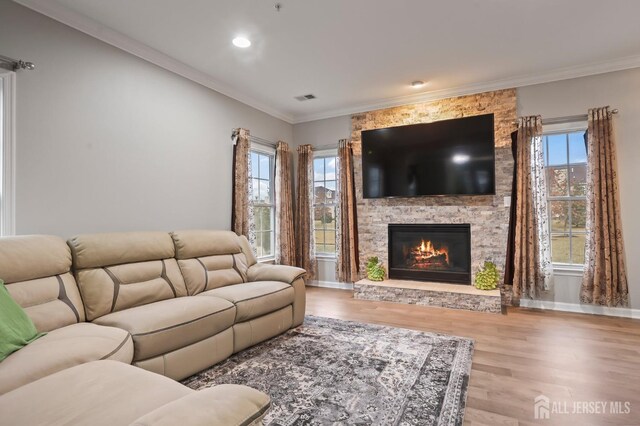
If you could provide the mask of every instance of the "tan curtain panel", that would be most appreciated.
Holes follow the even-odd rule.
[[[337,262],[336,266],[337,278],[339,282],[354,282],[359,280],[359,265],[357,219],[352,142],[347,140],[340,140],[338,147],[338,192],[339,202],[337,208],[338,212],[337,217]]]
[[[518,132],[516,189],[517,189],[513,291],[514,298],[519,299],[523,297],[534,299],[538,298],[542,291],[548,288],[552,270],[548,224],[547,196],[542,147],[542,119],[538,116],[520,117]]]
[[[252,187],[251,175],[249,130],[243,129],[235,129],[232,136],[234,141],[233,158],[233,182],[232,205],[232,222],[231,229],[239,235],[245,235],[251,242],[255,241],[255,226],[253,222],[253,209],[251,201]]]
[[[297,180],[298,184],[297,201],[296,230],[296,266],[303,268],[307,271],[307,279],[313,279],[316,270],[315,247],[313,227],[313,153],[312,145],[302,145],[297,148],[298,154],[298,163]]]
[[[295,265],[295,242],[294,229],[293,206],[293,190],[291,166],[291,152],[287,143],[280,141],[276,144],[275,169],[276,234],[276,263],[286,265]]]
[[[612,306],[628,306],[628,287],[625,263],[617,172],[616,150],[612,127],[612,114],[609,107],[589,109],[588,120],[587,227],[587,238],[585,254],[585,265],[581,293],[581,302]]]

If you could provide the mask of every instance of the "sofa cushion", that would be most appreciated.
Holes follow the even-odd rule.
[[[73,256],[74,268],[79,269],[84,269],[161,259],[174,258],[175,251],[172,240],[169,234],[164,232],[123,232],[121,233],[105,233],[80,235],[72,238],[68,241]]]
[[[242,283],[246,281],[246,265],[244,256],[241,254],[228,254],[226,255],[216,255],[190,259],[178,260],[178,264],[183,276],[189,295],[196,295],[205,291],[229,285]]]
[[[237,425],[241,426],[262,425],[262,421],[270,406],[270,397],[257,390],[242,385],[228,384],[223,384],[200,390],[174,401],[154,411],[147,414],[134,422],[131,426],[172,426],[180,424],[192,426],[224,426]]]
[[[158,232],[131,232],[125,233],[82,235],[68,240],[72,251],[78,284],[84,301],[87,320],[92,321],[98,317],[129,308],[163,300],[186,296],[187,292],[182,275],[174,257],[174,244],[169,234]]]
[[[10,425],[28,425],[33,426],[58,425],[89,425],[94,426],[129,425],[140,417],[175,400],[192,394],[194,391],[169,378],[149,372],[133,366],[111,361],[95,361],[64,370],[17,389],[0,397],[0,423]]]
[[[139,361],[158,356],[203,340],[216,334],[228,328],[233,325],[236,309],[232,303],[219,298],[203,298],[187,296],[175,299],[165,300],[116,312],[96,319],[93,323],[121,328],[128,331],[132,335],[134,343],[134,361]]]
[[[59,237],[43,235],[5,237],[0,239],[0,278],[5,281],[7,290],[12,297],[25,311],[41,333],[75,323],[85,321],[84,308],[75,279],[70,273],[71,263],[71,254],[68,246]]]
[[[0,241],[0,277],[7,283],[30,280],[68,273],[71,267],[71,254],[64,241],[58,237],[45,235],[3,237]]]
[[[252,319],[275,311],[293,303],[294,297],[294,291],[291,285],[282,282],[270,281],[259,281],[228,286],[208,291],[198,295],[207,298],[213,296],[217,298],[221,298],[233,303],[237,308],[235,322],[240,322]]]
[[[131,337],[127,331],[111,327],[106,327],[88,323],[78,323],[54,330],[18,351],[12,354],[0,363],[0,394],[4,393],[58,371],[95,360],[108,359],[131,363],[133,355],[133,345]]]
[[[233,231],[209,230],[188,230],[184,231],[175,231],[170,233],[173,240],[177,259],[188,259],[213,255],[236,254],[243,252],[238,236]]]
[[[264,264],[260,263],[252,266],[248,269],[248,281],[279,281],[291,284],[296,280],[303,277],[307,273],[304,269],[296,267],[284,265],[280,265]]]
[[[205,291],[229,285],[242,283],[248,281],[247,272],[249,267],[255,264],[255,257],[246,238],[237,236],[234,232],[228,231],[197,230],[171,232],[174,243],[179,266],[184,278],[186,286],[190,295],[196,295]]]
[[[175,259],[158,260],[118,265],[101,268],[86,269],[77,271],[78,282],[85,305],[87,320],[91,321],[101,316],[114,312],[159,301],[188,295],[183,279]]]

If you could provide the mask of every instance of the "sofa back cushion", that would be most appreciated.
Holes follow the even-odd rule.
[[[85,306],[87,320],[91,321],[106,314],[154,302],[187,295],[185,284],[174,256],[175,252],[173,242],[169,234],[160,232],[129,232],[122,233],[81,235],[68,240],[72,252],[76,277]]]
[[[171,233],[175,247],[177,261],[184,278],[189,295],[195,295],[201,292],[225,286],[247,282],[247,269],[257,262],[248,241],[244,236],[238,237],[234,232],[228,231],[202,230],[189,230],[187,231],[177,231]]]
[[[34,323],[39,332],[45,332],[85,320],[84,307],[74,277],[70,272],[71,266],[71,254],[69,248],[61,238],[47,235],[33,235],[0,238],[0,279],[4,280],[7,290],[12,297],[25,311]]]

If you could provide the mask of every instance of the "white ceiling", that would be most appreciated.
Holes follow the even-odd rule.
[[[536,83],[640,66],[640,0],[281,0],[282,9],[277,13],[271,0],[15,0],[24,4],[256,107],[291,122],[298,122],[350,113],[396,104]],[[254,43],[248,50],[232,47],[231,39],[238,34],[247,35]],[[426,80],[429,84],[418,91],[408,86],[412,80]],[[317,100],[299,102],[293,98],[308,93],[316,94]]]

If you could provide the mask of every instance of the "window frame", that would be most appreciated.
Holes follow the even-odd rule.
[[[252,142],[250,143],[250,154],[255,153],[259,155],[270,157],[269,177],[270,195],[271,197],[270,202],[259,201],[257,202],[253,200],[253,193],[251,198],[251,202],[254,209],[254,223],[256,218],[255,211],[256,207],[261,208],[268,207],[271,211],[271,220],[269,233],[271,234],[270,243],[270,248],[271,254],[264,256],[257,256],[258,233],[267,232],[256,230],[256,240],[255,245],[256,257],[259,262],[269,262],[275,260],[276,236],[275,228],[276,226],[275,219],[276,212],[275,195],[275,158],[276,152],[275,148]],[[252,185],[254,184],[253,179],[264,180],[258,177],[254,177],[251,172]],[[259,171],[259,163],[258,168]]]
[[[6,236],[15,235],[15,152],[16,136],[15,132],[16,92],[16,77],[15,72],[2,70],[0,68],[0,236]]]
[[[547,200],[549,220],[548,227],[550,241],[549,241],[551,252],[553,255],[552,242],[553,236],[562,235],[569,235],[569,251],[570,261],[573,257],[573,245],[572,236],[574,233],[572,226],[572,213],[569,208],[569,223],[568,232],[552,232],[551,210],[549,206],[551,201],[566,201],[570,202],[575,201],[586,201],[586,196],[573,196],[569,194],[562,196],[550,196],[550,183],[547,181],[547,189],[546,200]],[[583,131],[586,132],[589,124],[585,121],[575,121],[572,122],[543,125],[543,139],[545,156],[548,156],[548,144],[546,137],[551,135],[566,134]],[[559,275],[581,275],[584,269],[584,263],[572,263],[558,262],[554,261],[552,256],[552,262],[554,273],[559,272]],[[580,163],[570,163],[570,157],[569,142],[567,137],[566,145],[567,153],[567,162],[563,164],[567,169],[567,177],[569,180],[570,174],[569,167]],[[545,179],[547,172],[548,157],[545,157]],[[584,232],[577,232],[576,235],[587,235],[586,229]],[[586,164],[588,168],[588,157]]]
[[[312,208],[314,213],[317,207],[333,207],[335,213],[337,213],[338,199],[338,172],[339,162],[337,149],[332,149],[328,150],[314,151],[313,156],[314,165],[313,174],[313,193]],[[315,200],[315,188],[317,182],[328,182],[334,181],[336,186],[335,195],[332,202],[316,203]],[[335,180],[326,180],[326,168],[323,172],[323,180],[316,180],[315,164],[315,160],[320,159],[325,159],[328,158],[335,158]],[[318,244],[315,238],[316,232],[321,230],[325,236],[325,247],[326,245],[326,236],[327,228],[324,222],[322,228],[316,228],[315,219],[315,214],[313,215],[312,231],[314,234],[314,242],[316,251],[315,256],[319,259],[336,259],[337,257],[337,218],[334,218],[336,224],[334,230],[335,237],[336,239],[334,245],[336,249],[333,253],[329,252],[320,252],[317,250]]]

